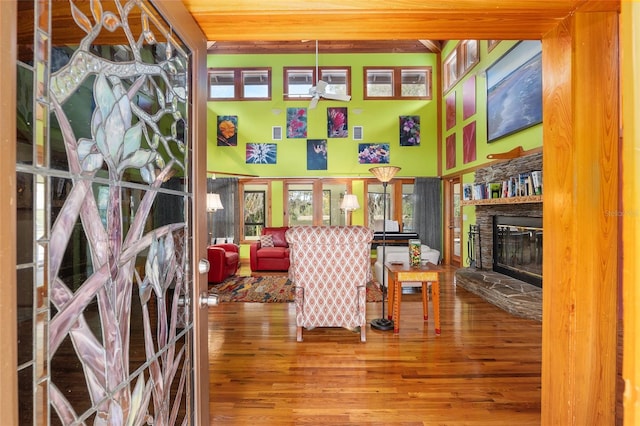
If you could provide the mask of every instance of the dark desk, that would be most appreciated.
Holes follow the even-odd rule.
[[[419,239],[419,235],[417,233],[407,232],[386,232],[385,245],[390,246],[408,246],[408,241],[411,239]],[[373,239],[371,243],[371,249],[375,248],[383,243],[383,232],[374,232]]]

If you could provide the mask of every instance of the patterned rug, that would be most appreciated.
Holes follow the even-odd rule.
[[[284,303],[293,302],[293,287],[291,281],[285,276],[270,276],[235,276],[231,277],[219,284],[210,285],[208,292],[218,294],[219,298],[219,302],[246,302],[269,303]],[[382,294],[378,282],[372,281],[367,284],[367,302],[380,302],[382,299]]]

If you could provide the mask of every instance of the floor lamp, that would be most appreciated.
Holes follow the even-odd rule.
[[[357,196],[353,194],[345,194],[341,204],[340,208],[345,211],[345,223],[347,226],[351,225],[350,213],[360,207],[358,201]]]
[[[207,211],[213,214],[217,211],[224,208],[221,202],[220,194],[216,193],[208,193],[206,201]],[[211,244],[214,244],[214,222],[212,217],[211,239]]]
[[[387,293],[387,285],[386,281],[387,273],[385,268],[386,252],[386,216],[387,212],[386,205],[386,192],[388,183],[400,169],[400,167],[392,166],[378,166],[368,170],[383,184],[383,217],[382,244],[384,248],[382,254],[382,291],[382,318],[374,319],[371,322],[371,327],[378,330],[385,331],[392,330],[394,327],[393,321],[385,317],[385,300]]]

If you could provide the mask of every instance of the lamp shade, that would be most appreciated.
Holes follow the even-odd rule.
[[[360,207],[358,201],[357,196],[353,194],[345,194],[340,207],[343,210],[348,211],[352,211],[357,209]]]
[[[380,182],[389,182],[396,174],[402,168],[395,166],[379,166],[368,169]]]
[[[214,211],[219,210],[224,208],[221,202],[220,195],[216,193],[208,193],[207,196],[207,210],[210,211]]]

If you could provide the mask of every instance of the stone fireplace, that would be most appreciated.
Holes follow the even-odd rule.
[[[473,232],[469,233],[472,265],[467,268],[461,268],[456,271],[456,284],[482,297],[499,307],[518,316],[539,320],[542,316],[542,220],[542,201],[528,199],[523,202],[516,200],[505,200],[475,205],[476,221]],[[539,153],[499,163],[476,171],[475,182],[480,183],[500,181],[519,173],[542,169],[542,154]]]
[[[480,257],[478,264],[480,270],[490,270],[510,276],[540,287],[542,286],[542,203],[529,203],[525,204],[485,205],[476,206],[476,224],[478,228],[480,247],[474,247],[475,251]],[[494,243],[500,241],[494,234],[494,223],[497,219],[508,222],[503,224],[502,229],[507,228],[512,238],[496,250]],[[495,259],[502,259],[506,261],[496,267]],[[529,232],[534,232],[533,236]]]

